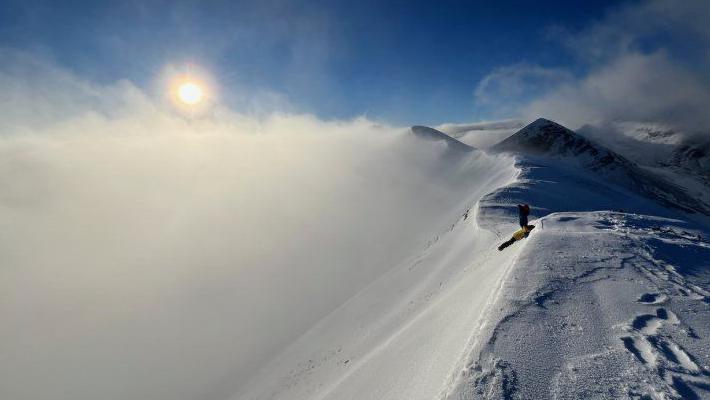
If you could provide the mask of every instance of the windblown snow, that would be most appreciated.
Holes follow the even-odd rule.
[[[50,183],[42,187],[48,198],[33,197],[42,213],[26,215],[17,207],[29,190],[17,185],[3,199],[5,219],[26,241],[17,249],[0,242],[11,263],[5,273],[0,385],[0,398],[134,399],[558,399],[607,398],[650,399],[710,398],[710,253],[707,186],[649,167],[550,121],[541,119],[523,128],[519,122],[411,128],[408,132],[357,125],[355,130],[324,141],[305,134],[298,144],[277,138],[263,161],[249,151],[267,148],[249,138],[179,136],[180,148],[164,162],[181,168],[176,177],[159,167],[130,190],[150,195],[133,198],[154,212],[162,207],[149,196],[166,189],[190,198],[164,215],[171,225],[152,229],[154,222],[131,222],[93,210],[100,223],[121,227],[121,231],[105,241],[99,225],[88,224],[57,232],[84,208],[122,194],[108,190],[96,199],[78,187],[60,195]],[[3,143],[2,152],[14,156],[15,165],[31,166],[45,182],[87,172],[82,167],[97,165],[97,172],[87,175],[96,184],[114,172],[100,162],[104,146],[74,140],[70,145],[93,149],[100,154],[65,170],[61,161],[74,150],[63,143],[37,148],[34,143]],[[495,248],[517,229],[516,207],[528,202],[536,229],[527,238],[500,252]],[[79,239],[93,241],[92,274],[73,251]],[[51,276],[36,282],[36,274],[50,274],[54,266],[69,271],[77,282]],[[0,168],[0,178],[9,183],[16,170],[8,164]],[[146,142],[139,164],[163,142]],[[126,175],[112,175],[120,181],[130,181],[143,172],[139,166]],[[274,180],[272,186],[249,176],[255,169]],[[224,189],[237,181],[258,195]],[[217,218],[215,206],[236,213],[234,218]],[[338,150],[343,139],[360,152]],[[196,241],[203,246],[196,254],[186,251]],[[195,147],[211,149],[209,153],[182,152]],[[294,147],[317,158],[302,160]],[[145,273],[149,277],[136,280],[127,275]],[[246,156],[250,162],[234,162],[234,156]],[[192,154],[189,159],[170,160],[180,154]],[[111,148],[127,154],[136,148]],[[41,162],[57,168],[40,169]],[[325,126],[339,132],[343,126]]]

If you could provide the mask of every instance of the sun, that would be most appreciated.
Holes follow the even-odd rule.
[[[165,89],[164,95],[166,100],[174,107],[175,111],[188,115],[192,118],[204,114],[218,104],[219,89],[216,81],[208,71],[200,67],[193,65],[188,65],[180,67],[167,66],[165,70],[160,78],[160,82]]]
[[[181,84],[178,88],[178,97],[180,101],[188,105],[194,105],[199,103],[203,100],[204,96],[204,91],[202,87],[197,83],[188,81]]]

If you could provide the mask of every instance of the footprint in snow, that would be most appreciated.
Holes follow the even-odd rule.
[[[637,301],[638,303],[652,305],[661,304],[667,301],[668,297],[666,295],[655,293],[644,293]]]
[[[673,341],[669,335],[660,335],[659,330],[665,325],[670,324],[670,329],[680,325],[680,319],[671,311],[659,306],[653,314],[641,314],[633,318],[627,329],[630,331],[631,335],[620,338],[625,348],[641,363],[657,370],[660,375],[666,377],[666,381],[673,389],[684,397],[689,399],[700,398],[696,391],[698,389],[707,391],[710,386],[709,374],[700,368],[694,357],[679,345]],[[641,296],[637,302],[644,304],[657,304],[667,301],[665,295],[648,293]]]

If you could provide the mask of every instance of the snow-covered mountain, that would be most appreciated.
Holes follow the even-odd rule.
[[[503,151],[523,153],[529,155],[539,155],[550,157],[571,159],[589,168],[596,170],[606,168],[612,169],[627,168],[631,163],[623,157],[608,149],[595,143],[565,127],[544,118],[540,118],[526,126],[511,136],[492,147],[490,151],[499,152]]]
[[[710,382],[706,336],[710,335],[709,282],[707,227],[687,220],[698,205],[664,181],[644,171],[624,157],[553,122],[539,119],[492,148],[491,155],[471,148],[471,172],[485,169],[490,175],[479,183],[449,227],[435,235],[421,252],[399,264],[317,324],[258,374],[235,399],[338,399],[683,398],[708,397]],[[529,238],[500,253],[494,248],[516,229],[515,203],[531,203],[533,222],[538,227]],[[460,149],[458,144],[438,130],[416,127],[411,132]],[[685,205],[670,207],[669,195],[680,197]],[[645,186],[664,182],[654,189]]]
[[[688,194],[686,189],[651,171],[646,170],[614,151],[554,122],[540,118],[491,148],[492,151],[500,152],[504,151],[561,160],[581,166],[617,183],[624,187],[660,202],[667,207],[678,208],[688,212],[710,216],[710,205],[692,195]]]

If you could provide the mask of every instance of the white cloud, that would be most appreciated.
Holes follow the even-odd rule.
[[[676,2],[664,0],[655,0],[615,7],[602,19],[580,32],[570,32],[557,28],[554,33],[580,61],[582,73],[572,77],[571,72],[528,65],[499,68],[481,81],[477,90],[490,93],[487,89],[492,81],[498,86],[515,88],[509,92],[523,99],[510,114],[529,119],[546,116],[576,128],[586,123],[599,123],[625,121],[663,122],[685,132],[710,132],[710,118],[706,111],[710,105],[710,78],[705,72],[710,69],[710,62],[703,49],[710,48],[710,3],[703,1]],[[487,108],[489,103],[499,104],[510,102],[510,95],[505,91],[498,93],[494,91],[480,105]],[[520,75],[539,82],[531,85],[521,84]]]
[[[695,131],[710,128],[710,116],[704,111],[710,103],[710,90],[697,78],[691,72],[672,62],[665,51],[649,54],[630,53],[616,58],[608,64],[596,69],[588,75],[574,82],[561,85],[551,92],[532,101],[523,108],[523,112],[530,118],[537,116],[546,116],[571,126],[578,127],[586,123],[600,124],[619,121],[648,121],[663,122],[686,130]]]
[[[0,365],[0,398],[225,398],[278,349],[422,243],[464,206],[458,203],[470,189],[464,165],[442,161],[443,148],[431,143],[420,143],[400,128],[378,125],[366,119],[324,122],[312,116],[274,113],[253,117],[218,108],[198,119],[184,118],[126,81],[104,86],[91,83],[28,55],[5,58],[0,70],[0,161],[0,217],[3,227],[0,237],[0,308],[3,361]]]
[[[477,106],[486,108],[490,114],[496,117],[507,116],[529,101],[531,94],[539,95],[547,92],[561,83],[569,81],[573,78],[572,74],[562,69],[546,68],[529,64],[518,64],[497,68],[481,80],[475,90],[474,95]]]

